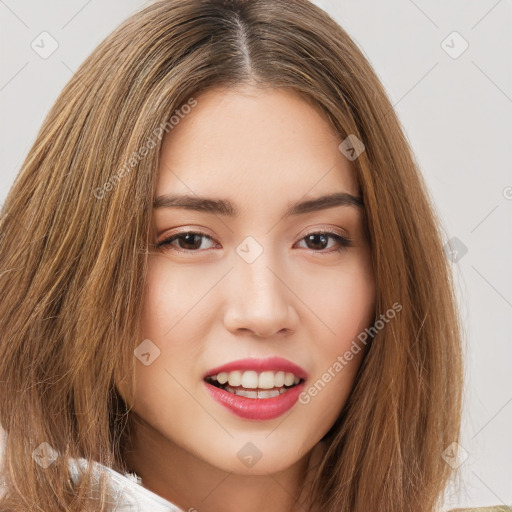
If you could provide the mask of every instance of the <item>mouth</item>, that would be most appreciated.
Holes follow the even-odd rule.
[[[304,379],[290,372],[278,371],[269,371],[257,372],[252,370],[246,371],[235,370],[230,372],[222,372],[215,374],[206,376],[203,380],[207,383],[231,394],[251,399],[266,399],[276,397],[285,393],[289,390],[303,383]]]
[[[247,420],[264,421],[276,418],[293,408],[305,386],[305,382],[309,377],[307,372],[295,363],[280,357],[272,357],[264,359],[250,358],[230,362],[212,369],[203,375],[204,384],[210,397],[233,414]]]

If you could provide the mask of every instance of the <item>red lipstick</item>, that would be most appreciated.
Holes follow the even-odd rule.
[[[299,366],[285,359],[278,357],[263,359],[241,359],[209,370],[203,377],[205,387],[215,401],[234,414],[245,419],[265,421],[279,417],[294,406],[305,386],[304,382],[308,377],[307,372]],[[267,398],[251,398],[239,395],[217,386],[205,378],[224,372],[238,371],[255,371],[259,373],[266,371],[281,371],[291,373],[302,380],[299,383],[290,387],[286,386],[275,388],[281,391],[278,396]],[[247,388],[246,391],[255,392],[255,388]],[[241,389],[239,386],[230,390]]]

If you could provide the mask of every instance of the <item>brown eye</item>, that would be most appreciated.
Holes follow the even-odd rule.
[[[347,238],[336,233],[325,231],[321,231],[308,234],[300,240],[306,242],[307,248],[316,252],[329,254],[334,251],[340,252],[353,245],[352,241]],[[190,231],[176,234],[168,237],[157,243],[157,248],[162,248],[184,252],[198,252],[212,247],[202,247],[204,239],[213,242],[212,238],[204,233]],[[334,249],[328,250],[330,240],[335,240]]]
[[[170,247],[175,248],[178,250],[194,252],[198,251],[201,248],[203,239],[213,240],[209,236],[203,233],[197,232],[184,232],[172,236],[163,240],[157,244],[157,248],[166,247]],[[177,241],[177,244],[173,243]]]
[[[329,243],[329,239],[335,240],[338,245],[338,248],[333,250],[341,251],[353,245],[352,241],[336,233],[328,232],[315,232],[307,235],[300,241],[305,240],[308,248],[313,250],[316,252],[320,252],[324,251],[327,247]],[[330,253],[331,251],[325,251]]]

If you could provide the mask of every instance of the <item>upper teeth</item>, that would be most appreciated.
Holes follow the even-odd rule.
[[[289,386],[300,383],[300,378],[289,372],[279,371],[264,371],[260,373],[253,371],[234,371],[230,372],[221,372],[216,375],[212,375],[211,378],[218,381],[221,384],[229,383],[229,386],[235,387],[240,386],[253,389],[271,389],[275,387]]]

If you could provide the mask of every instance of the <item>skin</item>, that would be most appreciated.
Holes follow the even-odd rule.
[[[179,193],[228,199],[241,210],[237,219],[176,208],[155,208],[153,243],[190,230],[205,232],[203,239],[175,239],[171,245],[156,248],[151,252],[143,309],[141,340],[150,339],[160,350],[160,354],[148,367],[137,361],[133,417],[134,423],[133,450],[128,453],[128,463],[141,476],[144,486],[186,510],[193,507],[200,512],[288,512],[302,509],[293,502],[305,496],[304,476],[319,460],[324,443],[318,443],[335,422],[354,383],[355,375],[364,352],[360,352],[307,404],[296,403],[290,411],[273,420],[257,421],[238,418],[211,398],[201,378],[208,370],[239,358],[280,356],[298,364],[310,374],[306,387],[317,381],[372,321],[375,304],[375,283],[369,248],[363,229],[363,208],[339,206],[284,219],[283,213],[291,203],[339,191],[359,195],[351,164],[337,148],[341,140],[318,110],[293,92],[246,87],[210,90],[197,97],[198,105],[167,134],[163,142],[156,194]],[[262,246],[263,253],[250,265],[236,253],[236,247],[250,235]],[[306,235],[330,229],[353,240],[353,246],[339,251],[335,237],[308,241]],[[252,468],[241,463],[236,453],[249,441],[263,454]]]

